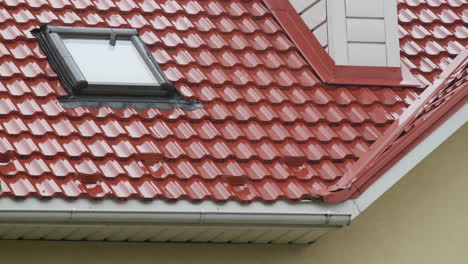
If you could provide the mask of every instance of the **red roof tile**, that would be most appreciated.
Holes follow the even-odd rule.
[[[414,88],[351,85],[324,85],[318,77],[262,0],[237,1],[187,0],[63,1],[8,0],[0,2],[0,159],[3,196],[48,198],[57,196],[72,199],[79,197],[125,199],[166,199],[263,201],[310,199],[327,200],[333,187],[416,98],[420,92]],[[203,108],[192,111],[179,110],[163,111],[155,108],[147,110],[79,107],[65,110],[58,101],[65,93],[29,30],[45,23],[74,26],[137,28],[167,76],[186,97],[203,102]],[[456,23],[457,16],[446,14],[442,23]],[[456,46],[446,44],[446,54],[456,53]],[[437,54],[437,44],[429,49]],[[426,44],[423,52],[430,52]],[[421,49],[414,45],[414,52]],[[452,2],[443,6],[455,6]]]
[[[430,85],[461,51],[468,46],[468,30],[467,26],[468,20],[468,2],[461,0],[445,0],[431,1],[409,0],[399,0],[398,8],[399,10],[399,30],[402,62],[406,64],[417,78],[426,85]]]

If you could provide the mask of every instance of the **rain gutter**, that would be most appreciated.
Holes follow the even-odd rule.
[[[279,201],[270,205],[259,202],[244,205],[234,202],[218,205],[214,202],[206,201],[196,204],[185,201],[174,202],[158,201],[147,202],[135,201],[120,202],[112,201],[92,201],[84,199],[69,201],[58,198],[49,201],[39,200],[35,198],[30,198],[20,201],[5,197],[0,200],[0,223],[10,222],[15,223],[65,223],[69,224],[92,223],[125,224],[134,223],[204,225],[265,225],[272,226],[276,225],[285,226],[333,226],[337,227],[346,226],[350,224],[354,208],[354,204],[350,203],[338,210],[330,209],[330,205],[317,205],[317,202],[297,202],[293,203]],[[352,206],[351,211],[347,206]]]

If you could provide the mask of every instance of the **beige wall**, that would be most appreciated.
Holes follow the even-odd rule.
[[[289,264],[314,264],[411,263],[468,263],[468,202],[468,125],[465,125],[366,211],[347,228],[329,234],[314,245],[308,246],[229,245],[183,244],[115,243],[71,242],[0,241],[0,264],[25,263],[96,263],[100,264],[141,263],[194,263],[213,264],[217,263],[268,264],[284,263]]]

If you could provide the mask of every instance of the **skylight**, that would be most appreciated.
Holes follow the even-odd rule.
[[[40,46],[46,55],[50,64],[57,74],[63,86],[71,96],[95,95],[100,96],[106,95],[108,97],[117,96],[144,97],[149,96],[169,98],[180,95],[164,74],[136,30],[132,29],[90,28],[53,26],[46,25],[31,32],[38,38]]]
[[[103,39],[91,39],[69,38],[63,38],[64,43],[78,67],[79,67],[85,78],[90,83],[128,83],[153,85],[161,85],[155,77],[134,45],[130,40],[122,40],[116,41],[115,45],[110,45],[109,40]]]

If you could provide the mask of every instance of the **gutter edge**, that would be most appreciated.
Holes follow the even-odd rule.
[[[274,204],[268,205],[257,202],[246,205],[233,205],[234,201],[229,204],[217,205],[213,202],[207,201],[197,204],[186,201],[173,202],[161,201],[155,201],[148,203],[139,201],[119,202],[114,201],[100,202],[82,199],[83,200],[69,201],[58,198],[46,201],[35,198],[30,198],[20,201],[5,197],[0,200],[0,223],[50,223],[83,224],[104,223],[113,225],[122,224],[161,224],[178,225],[182,224],[191,225],[237,225],[270,226],[322,227],[327,226],[338,228],[349,225],[357,210],[353,202],[349,201],[337,206],[319,203],[315,201],[295,202],[278,201]],[[168,206],[160,206],[164,203]],[[275,206],[278,202],[280,206]]]

